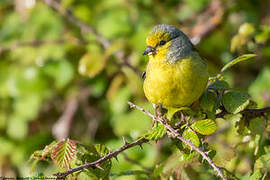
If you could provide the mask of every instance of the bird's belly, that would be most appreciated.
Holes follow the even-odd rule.
[[[148,65],[146,74],[146,78],[144,82],[144,91],[146,96],[149,101],[153,103],[162,105],[165,107],[179,107],[191,105],[195,101],[199,98],[205,89],[207,83],[208,77],[207,70],[205,66],[198,66],[198,64],[194,63],[189,61],[183,61],[177,64],[157,63],[152,63]],[[194,70],[194,64],[196,68]]]

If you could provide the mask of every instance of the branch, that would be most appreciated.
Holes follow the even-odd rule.
[[[270,112],[270,106],[267,107],[266,107],[259,109],[246,109],[240,112],[242,114],[245,119],[251,119],[262,116],[265,117],[266,117],[265,113]],[[220,113],[216,114],[216,118],[221,118],[225,116],[226,114],[230,114],[230,113],[226,111],[224,107],[222,107],[222,111]]]
[[[46,4],[54,9],[61,15],[66,18],[69,22],[73,24],[79,28],[83,34],[85,33],[89,33],[94,35],[97,39],[99,43],[103,46],[105,50],[109,48],[110,48],[111,44],[107,39],[100,34],[93,28],[74,16],[72,12],[68,9],[65,9],[65,8],[61,6],[61,4],[54,0],[43,0]],[[125,57],[125,55],[123,51],[118,51],[114,53],[115,56],[122,61],[122,64],[129,68],[136,73],[139,77],[141,76],[141,72],[136,68],[130,64],[127,57]]]
[[[57,178],[58,179],[62,179],[66,177],[66,176],[75,172],[80,171],[87,168],[100,168],[100,164],[105,161],[112,158],[116,158],[117,159],[118,154],[128,149],[138,145],[139,145],[141,148],[143,143],[147,143],[148,141],[147,139],[141,138],[143,139],[139,139],[131,143],[124,141],[124,145],[117,150],[111,152],[99,159],[93,162],[87,163],[83,165],[79,166],[75,168],[72,168],[62,173],[58,173],[54,174]]]
[[[225,9],[224,5],[221,0],[213,0],[208,6],[206,10],[199,14],[195,14],[193,18],[192,16],[192,19],[198,19],[196,23],[191,29],[189,35],[190,33],[192,43],[196,46],[199,42],[213,31],[221,24]]]
[[[220,169],[208,156],[206,152],[197,147],[189,141],[181,136],[177,131],[178,130],[173,129],[166,121],[166,120],[161,117],[157,117],[152,114],[148,111],[130,102],[128,102],[131,108],[135,108],[141,111],[152,118],[153,119],[164,125],[167,130],[167,134],[173,137],[174,138],[178,139],[189,146],[191,150],[195,150],[197,152],[201,155],[202,155],[203,159],[205,159],[214,170],[221,179],[226,180],[228,180],[227,179]]]
[[[241,113],[243,116],[244,117],[250,119],[261,116],[264,116],[265,118],[265,113],[268,112],[270,112],[270,106],[268,107],[267,107],[259,109],[246,109],[241,112]]]
[[[64,111],[63,113],[57,122],[53,125],[52,129],[52,133],[56,138],[58,140],[64,139],[68,137],[72,124],[73,117],[74,117],[79,105],[77,98],[77,96],[68,100]]]

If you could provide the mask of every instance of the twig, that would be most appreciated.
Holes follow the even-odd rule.
[[[200,14],[196,14],[196,19],[198,19],[196,23],[191,29],[191,35],[190,33],[192,43],[195,45],[196,45],[204,38],[217,28],[219,24],[221,24],[224,12],[224,5],[221,0],[213,0],[208,6],[208,8]]]
[[[72,12],[68,9],[65,9],[65,8],[61,6],[61,4],[54,0],[43,0],[46,4],[54,9],[61,15],[66,18],[69,22],[75,25],[80,29],[82,33],[89,33],[94,35],[97,39],[99,43],[103,46],[105,50],[109,48],[111,45],[111,43],[104,37],[100,34],[93,28],[74,16]],[[127,57],[125,57],[125,55],[123,51],[120,50],[114,53],[114,54],[117,58],[121,60],[123,64],[124,65],[131,69],[133,71],[140,76],[141,76],[141,72],[136,68],[130,64]]]
[[[265,117],[265,113],[270,112],[270,106],[267,107],[266,107],[259,109],[246,109],[240,112],[246,120],[247,119],[251,119],[253,118],[262,116]],[[221,118],[225,116],[223,115],[229,114],[231,113],[227,112],[225,108],[223,107],[222,106],[222,111],[217,114],[216,113],[216,118]]]
[[[53,125],[52,130],[53,135],[57,138],[56,139],[60,140],[68,137],[70,129],[71,129],[72,121],[75,114],[78,108],[78,103],[77,96],[76,96],[67,101],[67,104],[63,113],[57,122]]]
[[[78,171],[80,171],[87,168],[95,168],[99,167],[100,164],[105,161],[112,158],[117,158],[118,154],[130,148],[138,145],[140,146],[144,143],[148,142],[148,140],[143,138],[141,139],[139,139],[131,143],[128,143],[125,141],[124,145],[117,150],[113,151],[109,153],[105,156],[93,162],[87,163],[83,165],[79,166],[75,168],[72,168],[64,172],[60,173],[53,174],[59,179],[64,178],[68,175]]]
[[[191,150],[195,150],[197,152],[201,155],[202,155],[203,159],[205,159],[212,167],[217,174],[217,175],[221,177],[221,179],[226,180],[228,180],[222,172],[220,168],[208,157],[207,153],[202,150],[201,149],[197,147],[188,140],[182,137],[177,131],[178,130],[173,129],[166,121],[166,120],[161,117],[156,117],[148,111],[139,106],[136,105],[130,102],[128,102],[131,108],[135,108],[141,111],[152,118],[153,119],[164,125],[167,130],[167,134],[173,137],[174,138],[176,138],[183,142],[189,146]]]
[[[270,105],[269,107],[265,107],[260,109],[246,109],[241,112],[241,113],[244,117],[248,117],[250,119],[261,116],[265,116],[266,111],[267,112],[270,112]]]

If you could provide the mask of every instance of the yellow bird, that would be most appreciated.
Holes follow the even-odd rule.
[[[173,26],[165,24],[161,24],[154,27],[148,36],[146,40],[147,47],[143,54],[149,56],[149,61],[147,66],[143,88],[145,95],[149,101],[158,106],[161,105],[166,108],[177,108],[190,105],[200,98],[207,85],[209,75],[208,74],[207,66],[203,59],[196,50],[186,35],[180,30]]]

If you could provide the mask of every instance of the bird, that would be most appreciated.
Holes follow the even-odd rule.
[[[158,107],[171,108],[178,108],[191,106],[194,102],[198,100],[205,90],[207,85],[209,76],[206,62],[200,55],[185,33],[174,26],[166,24],[159,24],[152,29],[146,39],[146,44],[147,46],[143,54],[149,56],[149,58],[144,77],[143,88],[146,98],[153,104],[155,109]]]

